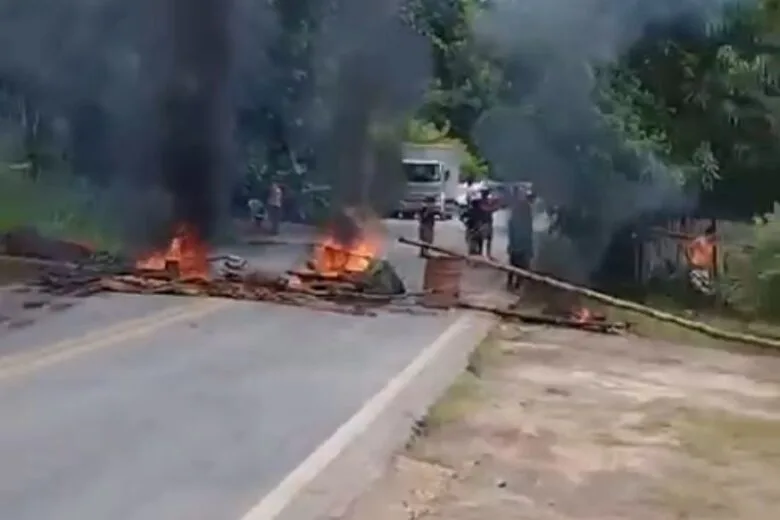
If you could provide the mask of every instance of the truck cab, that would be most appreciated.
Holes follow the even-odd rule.
[[[440,144],[422,144],[404,143],[402,162],[405,184],[403,195],[395,211],[396,215],[403,218],[412,216],[422,208],[426,198],[433,198],[438,215],[443,219],[449,219],[458,214],[457,194],[458,196],[460,170],[464,155],[464,151],[460,146],[446,143]]]
[[[437,213],[443,217],[447,214],[445,191],[444,187],[450,173],[445,169],[445,165],[440,161],[433,160],[405,159],[403,163],[403,169],[406,180],[406,186],[403,198],[400,202],[398,212],[402,218],[409,218],[422,209],[427,198],[432,197],[435,201]]]

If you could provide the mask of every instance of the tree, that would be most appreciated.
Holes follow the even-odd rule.
[[[429,39],[433,61],[433,78],[427,102],[421,111],[421,116],[441,129],[447,129],[448,134],[464,142],[474,149],[473,130],[476,123],[485,111],[496,103],[502,83],[502,78],[496,62],[490,55],[487,48],[479,44],[472,31],[475,18],[483,7],[477,0],[407,0],[404,13],[409,23]]]
[[[701,206],[704,211],[743,217],[767,211],[780,196],[780,177],[776,174],[780,161],[780,151],[777,121],[775,74],[771,67],[777,62],[778,48],[769,43],[762,27],[766,23],[761,10],[739,8],[727,11],[722,22],[716,26],[708,25],[701,19],[689,17],[680,18],[670,25],[648,27],[642,39],[632,47],[613,74],[612,87],[618,92],[626,90],[619,85],[634,85],[634,93],[624,95],[622,101],[636,117],[633,121],[639,131],[661,137],[660,157],[684,173],[681,182],[689,189],[702,192]]]

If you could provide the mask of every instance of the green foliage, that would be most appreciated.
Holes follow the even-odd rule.
[[[612,106],[625,135],[637,137],[650,148],[655,156],[674,167],[685,187],[702,190],[704,207],[712,212],[746,216],[767,210],[773,201],[780,199],[780,177],[775,173],[780,162],[779,138],[773,90],[777,50],[766,42],[770,36],[764,32],[766,25],[759,8],[740,8],[726,10],[721,23],[708,25],[699,20],[681,19],[679,23],[652,29],[630,49],[613,72],[611,87],[619,96]]]
[[[407,121],[404,131],[404,140],[417,144],[423,144],[440,143],[454,140],[447,138],[448,127],[442,129],[433,123],[412,118]]]
[[[489,173],[489,165],[484,159],[473,153],[468,153],[463,164],[461,166],[461,170],[462,178],[476,181],[487,178]]]
[[[439,128],[473,148],[473,127],[484,112],[498,102],[503,80],[498,61],[477,41],[471,30],[474,21],[484,7],[481,2],[474,0],[406,0],[403,13],[409,24],[430,40],[433,63],[433,80],[428,92],[427,101],[421,112],[424,118]]]
[[[412,118],[407,120],[403,134],[403,140],[409,142],[417,144],[451,144],[463,148],[466,152],[464,161],[461,165],[461,173],[464,178],[470,178],[476,180],[483,179],[488,176],[489,166],[485,160],[474,152],[469,151],[465,143],[460,140],[449,135],[449,128],[442,129],[438,127],[433,123],[427,122]]]
[[[5,167],[0,170],[0,232],[23,226],[33,226],[43,234],[82,241],[104,250],[116,250],[119,246],[121,237],[117,229],[111,227],[111,210],[90,186],[83,182],[64,175],[50,175],[33,181],[28,175],[26,171]]]
[[[776,321],[780,313],[780,205],[775,205],[774,212],[756,220],[751,228],[748,236],[741,237],[744,245],[737,251],[730,253],[727,267],[730,286],[730,295],[736,305],[752,314]]]

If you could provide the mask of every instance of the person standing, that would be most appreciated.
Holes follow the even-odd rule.
[[[483,220],[481,212],[480,199],[473,199],[470,203],[467,209],[463,214],[462,219],[465,226],[465,231],[468,254],[473,255],[482,255],[483,248],[482,227]]]
[[[279,232],[282,211],[282,207],[283,193],[281,185],[277,182],[273,182],[270,187],[267,202],[267,216],[269,224],[269,229],[272,235],[277,235]]]
[[[257,226],[262,222],[263,218],[263,204],[258,198],[254,197],[249,199],[247,203],[249,214],[250,220],[253,224]]]
[[[716,243],[715,228],[713,225],[707,227],[703,235],[698,236],[687,245],[685,249],[688,264],[689,280],[694,290],[700,294],[707,296],[712,296],[715,292],[713,284],[714,280],[715,252]]]
[[[432,244],[434,240],[436,217],[436,199],[433,197],[426,197],[423,206],[418,214],[418,237],[420,241],[428,244]],[[420,257],[425,258],[429,256],[429,251],[424,247],[420,247]]]
[[[508,225],[508,240],[507,249],[510,265],[523,269],[529,269],[534,249],[533,232],[533,214],[532,209],[533,193],[526,193],[519,189],[515,189],[511,197],[510,214]],[[507,279],[507,289],[512,290],[520,289],[522,277],[514,273],[509,273]]]
[[[494,226],[494,213],[497,209],[497,200],[493,199],[490,189],[483,189],[479,201],[479,208],[480,232],[482,245],[481,250],[485,257],[492,258],[492,246]]]

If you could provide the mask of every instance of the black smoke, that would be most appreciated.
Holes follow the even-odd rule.
[[[583,282],[587,281],[600,264],[613,236],[631,222],[644,215],[672,207],[679,208],[693,205],[695,197],[683,191],[679,181],[679,172],[665,164],[652,150],[635,148],[607,125],[597,95],[601,70],[609,70],[643,37],[649,25],[665,27],[685,19],[694,20],[701,25],[718,20],[724,6],[741,0],[660,0],[656,2],[637,0],[495,0],[477,21],[477,38],[490,45],[506,68],[508,86],[503,104],[486,113],[476,126],[474,138],[491,163],[497,176],[510,181],[532,181],[537,192],[550,203],[573,210],[568,240],[561,240],[542,255],[540,268]],[[591,155],[595,149],[601,151],[603,158]]]
[[[171,217],[176,223],[185,222],[195,227],[204,239],[212,238],[216,230],[226,183],[223,179],[229,176],[229,141],[231,120],[230,87],[230,74],[232,59],[231,42],[232,0],[167,0],[168,46],[170,51],[168,71],[159,94],[159,139],[153,151],[157,157],[157,167],[162,185],[171,198]]]

